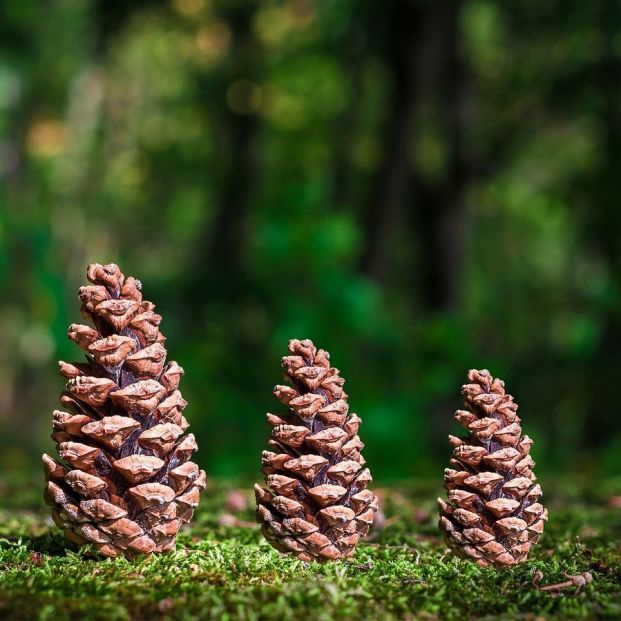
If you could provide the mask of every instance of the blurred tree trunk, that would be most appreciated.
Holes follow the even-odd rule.
[[[402,0],[392,0],[383,7],[383,13],[386,17],[386,32],[379,33],[389,44],[384,51],[384,61],[392,79],[392,99],[390,108],[386,116],[382,146],[383,157],[375,184],[363,217],[363,227],[365,246],[361,262],[361,269],[364,274],[380,282],[384,280],[390,267],[388,252],[391,235],[401,210],[409,199],[411,176],[408,158],[408,148],[411,137],[414,115],[421,93],[425,53],[428,43],[424,34],[430,10]]]
[[[255,177],[255,165],[252,147],[258,124],[255,115],[246,115],[234,118],[230,128],[230,141],[232,148],[230,164],[222,192],[222,198],[210,231],[204,231],[200,248],[204,250],[203,266],[210,270],[216,269],[218,273],[226,279],[228,275],[241,271],[241,259],[244,243],[244,232],[248,202]]]
[[[349,78],[350,91],[349,96],[349,103],[337,118],[334,124],[333,166],[332,201],[336,209],[340,209],[352,199],[352,179],[355,175],[352,160],[352,152],[356,139],[361,134],[361,116],[363,105],[363,77],[365,65],[364,53],[366,52],[363,39],[365,30],[362,25],[356,22],[351,28],[349,35],[342,43],[344,50],[342,63],[346,74]],[[364,21],[369,18],[365,14],[359,21]],[[338,51],[334,49],[334,54],[338,57]]]
[[[601,55],[593,72],[595,90],[600,102],[599,117],[601,152],[601,162],[596,168],[593,176],[587,182],[584,194],[585,202],[581,232],[592,255],[599,258],[605,268],[610,295],[615,302],[602,306],[600,346],[590,361],[586,361],[589,382],[585,385],[587,410],[584,414],[583,438],[588,447],[600,446],[608,440],[601,432],[610,424],[611,404],[616,400],[618,345],[621,340],[621,325],[618,307],[621,278],[621,211],[618,204],[621,193],[621,109],[619,105],[621,94],[621,66],[616,49],[621,21],[621,7],[613,0],[608,0],[598,6],[599,27],[604,35],[604,44]],[[592,399],[593,394],[597,395],[597,400]]]
[[[104,55],[107,50],[108,44],[111,38],[121,31],[131,16],[148,7],[166,7],[170,3],[166,0],[133,0],[130,2],[126,0],[98,0],[95,5],[94,19],[96,46],[99,56]]]
[[[463,157],[463,64],[460,58],[458,20],[462,0],[445,0],[429,4],[397,1],[391,4],[388,24],[390,45],[385,59],[393,77],[393,100],[387,119],[383,142],[384,158],[364,219],[365,249],[361,263],[362,272],[382,283],[394,265],[389,254],[396,226],[408,223],[412,228],[412,238],[418,241],[420,249],[416,267],[422,276],[422,303],[433,310],[451,307],[457,299],[464,232],[464,191],[468,176]],[[417,140],[421,121],[420,106],[430,98],[436,101],[442,117],[440,121],[447,145],[447,159],[445,173],[440,180],[431,182],[425,178],[412,157],[412,144]]]
[[[203,96],[207,101],[213,98],[215,92],[222,101],[219,107],[221,114],[221,130],[226,137],[225,144],[230,145],[230,152],[221,154],[226,162],[222,169],[222,183],[217,194],[220,198],[214,218],[199,231],[197,249],[192,270],[195,275],[207,272],[214,278],[220,291],[226,293],[230,286],[242,287],[242,258],[245,242],[245,229],[249,202],[256,177],[256,164],[253,147],[259,124],[255,112],[250,110],[246,113],[234,112],[227,104],[225,98],[228,88],[238,80],[250,80],[257,74],[259,63],[257,50],[259,46],[253,30],[253,21],[257,6],[255,2],[232,3],[227,9],[226,20],[232,30],[232,48],[229,69],[221,78],[221,87],[216,91],[205,84],[203,88]],[[213,297],[213,291],[208,292],[204,287],[199,289]]]
[[[423,300],[431,310],[452,308],[458,301],[460,275],[463,256],[465,229],[465,211],[464,194],[469,172],[465,162],[463,139],[465,118],[464,69],[459,50],[459,34],[458,21],[461,4],[460,0],[451,0],[446,2],[434,21],[433,39],[441,48],[438,53],[438,65],[433,72],[437,78],[438,104],[442,111],[442,120],[447,148],[445,177],[438,183],[428,184],[418,176],[415,185],[417,190],[413,222],[420,235],[421,248],[419,259],[422,269],[424,294]]]

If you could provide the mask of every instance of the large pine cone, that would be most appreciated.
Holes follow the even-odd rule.
[[[357,543],[368,531],[377,509],[377,498],[366,487],[372,479],[360,451],[364,446],[357,435],[361,420],[356,414],[350,413],[339,370],[330,366],[328,351],[318,350],[310,340],[292,340],[289,344],[290,355],[282,359],[286,378],[293,387],[277,385],[273,393],[289,409],[286,415],[267,414],[268,422],[273,428],[268,444],[271,450],[263,452],[263,470],[268,489],[254,485],[258,505],[257,517],[265,537],[278,551],[292,553],[302,560],[333,560],[351,555]]]
[[[142,299],[140,282],[131,277],[125,278],[116,265],[91,264],[86,274],[92,285],[81,287],[79,291],[83,314],[91,320],[95,328],[77,324],[70,325],[68,337],[86,351],[87,363],[59,363],[60,372],[68,381],[59,401],[67,411],[53,411],[53,435],[62,463],[43,454],[47,484],[44,497],[52,509],[52,518],[72,542],[93,545],[105,556],[128,555],[165,551],[172,548],[180,526],[190,520],[199,500],[199,493],[205,486],[205,473],[189,460],[197,447],[193,434],[183,435],[189,425],[182,413],[186,403],[177,388],[184,370],[175,362],[165,363],[164,337],[159,330],[161,316],[155,313],[153,304]]]
[[[531,468],[535,465],[529,454],[532,440],[522,432],[516,404],[512,396],[505,393],[504,382],[493,378],[487,370],[471,370],[468,374],[469,383],[461,387],[466,409],[455,412],[455,419],[469,431],[467,439],[449,436],[454,456],[450,461],[451,468],[446,469],[444,479],[449,501],[438,499],[440,510],[440,527],[445,533],[448,543],[459,555],[472,558],[481,566],[517,564],[526,560],[530,548],[538,541],[547,519],[547,511],[538,501],[542,493]]]

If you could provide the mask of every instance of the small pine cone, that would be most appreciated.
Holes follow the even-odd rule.
[[[531,546],[538,541],[548,517],[546,509],[538,502],[542,493],[532,469],[535,464],[529,454],[532,440],[522,432],[516,404],[512,396],[505,393],[504,382],[493,378],[487,370],[471,370],[468,374],[469,383],[461,387],[466,409],[455,412],[455,419],[470,432],[465,439],[449,436],[450,442],[454,449],[449,468],[445,470],[444,483],[449,502],[439,499],[440,516],[439,527],[444,533],[448,543],[460,556],[473,558],[479,566],[516,564],[525,561]]]
[[[289,409],[286,415],[267,414],[268,423],[273,427],[268,445],[270,450],[263,452],[262,464],[267,488],[255,485],[257,504],[257,519],[267,540],[279,551],[292,553],[303,561],[325,561],[351,556],[360,538],[366,535],[373,522],[378,503],[374,494],[366,488],[372,479],[360,451],[364,446],[357,435],[361,420],[356,414],[350,413],[339,370],[330,366],[328,351],[318,350],[310,340],[293,340],[289,342],[290,355],[281,360],[290,386],[276,386],[273,393]]]
[[[59,363],[60,372],[68,381],[60,399],[64,411],[54,410],[52,439],[56,442],[61,462],[44,453],[43,462],[46,478],[45,499],[52,509],[52,518],[70,540],[78,544],[93,544],[103,556],[133,555],[141,553],[162,552],[172,548],[180,526],[190,520],[205,484],[205,473],[189,460],[197,447],[193,434],[183,435],[188,425],[183,413],[186,403],[178,389],[183,370],[176,362],[166,362],[165,339],[158,329],[162,317],[155,313],[153,304],[142,299],[141,283],[132,277],[125,277],[116,265],[91,264],[86,274],[91,285],[79,288],[83,314],[95,327],[72,323],[67,336],[86,351],[86,363]]]

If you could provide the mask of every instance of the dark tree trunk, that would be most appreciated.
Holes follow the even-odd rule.
[[[220,169],[221,184],[218,193],[220,200],[214,217],[198,232],[196,249],[190,277],[196,279],[198,274],[207,274],[223,297],[236,294],[230,288],[244,288],[242,258],[245,245],[245,230],[249,200],[256,177],[256,164],[253,147],[259,124],[255,113],[237,114],[226,105],[225,96],[228,87],[237,80],[252,79],[259,69],[258,54],[258,43],[253,32],[253,19],[256,9],[254,1],[231,5],[226,18],[233,31],[233,49],[231,53],[230,67],[218,81],[218,89],[211,83],[202,85],[205,106],[212,117],[213,109],[209,104],[215,95],[222,100],[217,103],[223,139],[230,148],[221,154],[225,164]],[[196,296],[196,290],[190,286],[193,291],[190,305],[203,303]],[[199,290],[213,297],[213,291],[201,286]]]
[[[124,26],[132,15],[138,13],[146,7],[153,6],[160,6],[164,7],[170,4],[165,0],[98,0],[95,6],[96,39],[95,43],[99,54],[103,55],[107,50],[108,43],[111,37],[120,31]]]
[[[605,36],[605,46],[595,71],[595,88],[601,103],[599,124],[602,153],[601,164],[586,186],[582,232],[593,255],[604,264],[610,283],[621,283],[621,211],[618,204],[621,191],[621,150],[621,111],[619,104],[621,93],[621,65],[615,51],[615,41],[618,36],[618,25],[621,19],[621,7],[613,0],[609,0],[599,6],[600,27]],[[590,405],[584,415],[583,440],[588,447],[601,446],[606,439],[601,432],[610,425],[611,408],[617,396],[619,343],[621,339],[621,325],[618,308],[610,304],[601,309],[601,327],[600,346],[584,371],[588,379],[585,385],[585,402]],[[597,395],[597,399],[593,400],[592,395]]]
[[[381,282],[389,269],[388,250],[391,234],[398,219],[399,213],[408,200],[411,178],[408,160],[408,147],[411,137],[413,117],[420,92],[421,68],[424,51],[424,32],[429,10],[404,1],[394,0],[385,4],[386,32],[380,34],[390,43],[384,53],[387,67],[390,71],[393,84],[391,106],[385,118],[384,136],[382,142],[383,157],[375,185],[363,218],[365,246],[361,262],[361,271],[370,277]]]
[[[439,105],[442,109],[444,130],[448,147],[448,156],[445,176],[441,183],[427,187],[423,180],[417,180],[417,196],[414,223],[420,233],[421,252],[419,260],[422,267],[424,296],[423,301],[431,311],[452,308],[458,301],[461,266],[463,259],[465,228],[465,209],[464,196],[468,174],[464,156],[463,131],[465,120],[464,71],[459,52],[459,40],[458,21],[460,5],[460,0],[450,0],[444,3],[435,23],[435,41],[441,42],[442,51],[439,55],[439,63],[435,73],[438,77]]]
[[[413,240],[417,240],[420,250],[415,268],[421,275],[422,303],[431,309],[442,309],[452,306],[457,300],[464,231],[464,193],[467,177],[463,151],[463,124],[464,120],[463,69],[459,53],[458,19],[461,0],[444,0],[433,3],[393,2],[388,23],[390,46],[386,53],[386,61],[391,71],[394,82],[392,104],[387,117],[383,141],[384,157],[364,220],[365,248],[361,263],[362,272],[381,283],[394,265],[389,254],[393,237],[398,225],[410,223]],[[410,157],[420,121],[419,105],[429,98],[438,102],[449,153],[445,174],[439,182],[430,183],[424,178]]]
[[[332,148],[333,153],[332,202],[336,209],[340,209],[351,201],[354,172],[351,159],[351,154],[356,138],[361,133],[361,119],[364,106],[363,89],[363,77],[365,66],[365,55],[368,51],[368,44],[362,24],[370,21],[366,12],[358,16],[360,21],[353,24],[349,35],[342,44],[344,49],[342,64],[349,81],[350,91],[349,104],[334,122],[334,134],[335,138]],[[335,57],[339,57],[339,50],[335,48],[332,52]]]

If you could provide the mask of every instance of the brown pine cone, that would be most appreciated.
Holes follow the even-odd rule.
[[[338,370],[330,366],[328,351],[318,350],[310,340],[293,340],[289,342],[290,355],[282,359],[285,375],[291,386],[276,386],[273,393],[289,409],[286,415],[267,414],[268,422],[273,428],[268,445],[271,450],[263,452],[263,470],[267,488],[255,485],[257,504],[257,519],[267,540],[279,551],[292,553],[302,560],[334,560],[351,555],[360,538],[367,534],[378,505],[375,495],[366,488],[372,479],[360,451],[364,446],[357,435],[361,420],[356,414],[350,414],[342,379]]]
[[[166,364],[165,338],[159,331],[161,316],[155,313],[153,303],[142,300],[141,283],[132,277],[126,278],[115,264],[105,265],[93,264],[88,267],[87,278],[93,284],[79,288],[83,314],[95,327],[72,323],[67,336],[86,351],[86,363],[59,363],[60,372],[68,381],[60,399],[64,411],[54,410],[52,439],[56,441],[60,462],[44,453],[43,460],[46,477],[45,500],[52,508],[52,518],[68,539],[78,544],[93,544],[105,557],[167,551],[172,548],[180,526],[190,520],[205,484],[205,473],[189,460],[197,447],[193,434],[183,435],[189,425],[182,413],[186,403],[178,389],[183,370],[175,361]]]
[[[439,526],[444,532],[448,543],[459,555],[472,558],[480,565],[511,565],[525,561],[531,546],[537,542],[547,520],[547,511],[538,501],[542,493],[532,469],[535,464],[529,454],[532,440],[522,432],[516,404],[512,396],[505,393],[504,382],[493,378],[487,370],[471,370],[468,374],[469,383],[461,387],[466,409],[455,412],[455,419],[468,430],[468,438],[448,437],[454,449],[449,468],[445,470],[444,482],[449,502],[439,499],[440,517]]]

